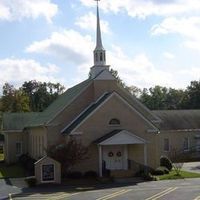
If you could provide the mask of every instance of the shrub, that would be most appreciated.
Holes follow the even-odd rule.
[[[171,163],[170,159],[165,156],[162,156],[160,159],[160,166],[166,167],[170,172],[173,166],[172,165],[172,161]]]
[[[153,174],[149,173],[148,174],[144,175],[146,174],[143,175],[143,179],[147,181],[157,181],[157,178],[151,175]]]
[[[36,178],[33,176],[29,177],[26,177],[25,180],[29,187],[32,187],[36,186]]]
[[[20,156],[19,159],[19,163],[27,170],[29,175],[34,175],[34,164],[36,161],[36,160],[32,158],[28,155],[26,154],[24,154]]]
[[[153,175],[162,175],[170,173],[169,172],[169,170],[165,167],[161,166],[157,168],[153,173]]]
[[[78,171],[73,171],[75,172],[70,172],[67,174],[67,178],[77,179],[82,178],[82,173]]]
[[[96,178],[97,176],[97,172],[95,171],[91,171],[93,170],[85,172],[84,177],[87,178]]]

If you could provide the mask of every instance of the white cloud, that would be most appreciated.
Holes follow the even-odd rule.
[[[54,76],[58,73],[59,69],[58,67],[52,64],[47,64],[46,66],[42,65],[34,60],[30,59],[21,59],[8,58],[0,60],[0,72],[1,70],[0,77],[0,88],[2,88],[2,85],[6,82],[12,83],[16,86],[22,85],[21,84],[25,81],[34,80],[43,81],[47,81],[58,82],[58,79]]]
[[[184,42],[183,42],[186,47],[192,48],[200,51],[200,36],[199,38],[200,32],[200,17],[195,17],[181,18],[171,17],[165,19],[159,24],[154,25],[151,30],[152,35],[160,35],[173,34],[177,34],[181,36],[184,40]]]
[[[50,1],[52,0],[1,0],[0,3],[0,20],[4,20],[13,21],[20,20],[24,18],[31,18],[35,19],[41,16],[46,18],[45,19],[49,22],[51,22],[52,17],[55,16],[58,10],[58,6],[55,4]]]
[[[175,58],[175,55],[169,52],[164,52],[163,55],[165,58],[171,60]]]
[[[85,15],[78,18],[77,19],[75,23],[77,25],[83,29],[90,30],[96,30],[96,15],[91,12],[89,12],[89,13]],[[109,23],[107,21],[101,20],[101,31],[105,33],[110,33],[111,31],[109,27]]]
[[[40,53],[48,55],[52,55],[57,58],[61,59],[66,62],[70,62],[75,64],[78,65],[80,64],[89,62],[89,61],[91,57],[91,53],[94,47],[94,43],[92,41],[91,37],[87,35],[85,36],[81,35],[80,33],[73,30],[64,30],[60,32],[55,32],[51,34],[51,36],[47,39],[40,41],[33,42],[26,50],[27,52],[36,53]]]
[[[126,11],[129,16],[134,17],[143,18],[143,19],[149,16],[155,15],[158,16],[172,16],[184,14],[197,13],[198,15],[200,8],[200,1],[198,0],[193,0],[191,1],[185,0],[138,0],[109,0],[105,0],[101,2],[100,6],[103,10],[107,11],[111,11],[115,13]],[[95,3],[91,1],[85,0],[79,0],[81,1],[83,5],[88,6],[90,7],[95,5]]]

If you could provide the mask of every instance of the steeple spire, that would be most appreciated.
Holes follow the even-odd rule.
[[[99,16],[99,12],[98,1],[101,1],[99,0],[94,0],[97,1],[97,26],[96,41],[96,46],[95,50],[102,50],[103,48],[101,36],[100,20]]]
[[[99,11],[99,7],[98,2],[101,0],[94,0],[97,1],[97,22],[96,39],[96,47],[94,51],[94,66],[102,66],[106,65],[106,58],[105,51],[102,44],[101,33],[100,22]]]

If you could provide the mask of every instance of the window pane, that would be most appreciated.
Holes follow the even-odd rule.
[[[189,148],[189,140],[186,136],[186,138],[184,138],[184,142],[183,147],[184,150],[188,150]]]
[[[17,142],[16,145],[16,155],[20,155],[22,152],[22,147],[21,142]]]
[[[166,138],[164,140],[164,151],[169,151],[169,140],[170,139]]]

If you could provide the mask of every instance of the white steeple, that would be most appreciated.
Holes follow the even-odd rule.
[[[90,73],[92,78],[96,77],[100,72],[106,69],[109,70],[109,66],[107,65],[106,64],[106,52],[104,48],[103,48],[101,36],[100,19],[99,14],[99,10],[98,1],[101,1],[99,0],[94,0],[97,1],[97,22],[96,39],[96,47],[93,53],[94,59],[94,65],[91,69]]]

